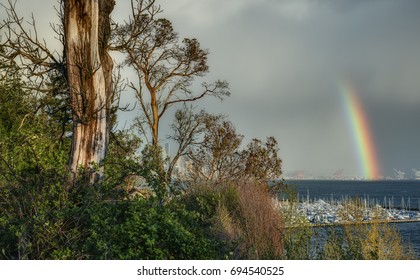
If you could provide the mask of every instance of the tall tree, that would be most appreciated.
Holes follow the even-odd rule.
[[[99,163],[104,159],[109,138],[109,112],[112,99],[112,74],[113,62],[108,53],[108,43],[111,33],[110,16],[115,4],[115,0],[66,0],[64,8],[64,40],[67,68],[67,77],[70,89],[71,106],[73,115],[73,139],[70,160],[70,170],[76,174],[79,167],[91,167],[92,163]],[[101,170],[94,175],[93,181],[98,180],[102,174]]]
[[[191,86],[194,79],[205,75],[208,71],[207,58],[209,52],[201,47],[197,39],[180,39],[169,20],[162,18],[156,18],[161,8],[152,0],[131,0],[132,14],[128,22],[116,27],[113,40],[113,50],[117,50],[126,54],[125,64],[132,68],[137,73],[138,83],[130,83],[135,92],[143,113],[140,123],[141,127],[144,123],[147,129],[142,129],[147,135],[150,131],[153,146],[157,147],[159,143],[159,127],[160,121],[170,107],[176,104],[190,103],[208,96],[214,96],[222,99],[229,94],[227,82],[219,80],[209,84],[203,82],[203,89],[198,93],[192,91]]]
[[[39,37],[33,16],[28,27],[23,19],[16,13],[16,2],[8,0],[8,4],[2,5],[8,16],[0,24],[1,35],[0,40],[0,58],[6,65],[17,65],[26,85],[37,94],[54,91],[50,88],[55,84],[54,80],[63,78],[60,83],[66,87],[62,92],[67,92],[69,102],[68,106],[71,110],[73,126],[72,131],[72,147],[69,159],[69,169],[76,176],[80,167],[90,168],[99,163],[104,159],[108,143],[110,124],[110,108],[113,100],[112,77],[113,62],[108,53],[108,42],[111,36],[110,15],[115,4],[115,0],[61,0],[59,14],[62,26],[55,26],[55,30],[64,48],[63,55],[49,49],[45,40]],[[104,172],[100,169],[92,173],[91,181],[97,181]]]

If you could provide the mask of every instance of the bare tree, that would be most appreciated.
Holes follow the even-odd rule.
[[[17,14],[16,7],[16,1],[8,0],[6,4],[0,4],[7,16],[0,23],[0,58],[3,64],[9,66],[2,70],[18,69],[19,75],[25,79],[25,88],[31,90],[41,93],[49,90],[48,85],[51,76],[60,75],[65,75],[65,65],[63,56],[59,53],[55,51],[51,51],[48,47],[45,39],[39,37],[34,18],[32,14],[30,20],[26,21]],[[59,33],[59,28],[55,30]]]
[[[161,11],[159,6],[155,5],[155,1],[131,0],[132,14],[129,20],[120,26],[116,26],[112,49],[126,53],[125,64],[134,69],[137,74],[138,82],[129,84],[135,92],[142,110],[144,123],[148,129],[142,129],[150,132],[153,145],[157,147],[159,140],[159,124],[161,119],[170,107],[174,105],[198,100],[206,96],[214,96],[222,99],[229,94],[227,82],[219,80],[211,84],[203,83],[203,88],[200,93],[194,94],[191,89],[194,78],[204,76],[208,71],[207,59],[208,51],[201,48],[199,42],[195,39],[184,39],[180,42],[178,35],[174,30],[170,21],[162,18],[157,18],[157,14]],[[140,120],[140,125],[144,124]]]
[[[205,129],[205,125],[204,120],[208,114],[203,110],[195,114],[193,107],[189,107],[184,104],[183,108],[176,111],[173,121],[171,125],[172,134],[168,136],[168,139],[174,141],[177,145],[177,149],[173,157],[169,159],[168,169],[167,167],[166,174],[167,178],[171,178],[176,164],[182,156],[188,156],[188,149],[193,146],[197,145],[201,142],[200,137],[203,133]]]

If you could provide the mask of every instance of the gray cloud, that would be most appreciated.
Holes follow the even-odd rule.
[[[179,23],[179,29],[203,39],[212,52],[213,71],[229,80],[232,86],[233,95],[224,107],[240,130],[251,137],[262,137],[273,134],[280,140],[285,172],[303,168],[315,174],[332,174],[336,169],[343,168],[347,174],[358,174],[357,160],[340,99],[338,85],[342,79],[349,79],[357,87],[369,115],[384,175],[392,175],[392,167],[408,170],[412,167],[420,166],[419,147],[415,144],[419,134],[416,124],[420,119],[420,115],[416,109],[420,107],[419,80],[416,76],[420,71],[420,37],[418,13],[420,9],[418,1],[343,1],[260,1],[260,4],[250,3],[223,21],[215,21],[211,27],[208,22],[204,25],[188,25],[188,17],[174,15],[167,9],[168,17]],[[198,14],[205,14],[210,11],[202,10]]]

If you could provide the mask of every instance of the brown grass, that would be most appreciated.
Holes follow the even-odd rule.
[[[282,238],[283,226],[283,222],[280,213],[274,209],[272,202],[272,197],[265,183],[251,182],[240,182],[230,183],[224,193],[216,211],[214,227],[219,236],[232,244],[236,244],[233,257],[241,259],[277,259],[281,258],[283,251],[283,242]]]
[[[242,224],[245,234],[245,244],[248,258],[262,259],[273,258],[280,258],[283,252],[283,242],[282,238],[283,224],[280,213],[273,208],[272,197],[269,192],[265,183],[255,183],[245,182],[238,186],[240,208],[242,220]]]

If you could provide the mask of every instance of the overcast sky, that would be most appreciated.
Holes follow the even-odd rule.
[[[232,96],[222,103],[215,100],[202,101],[199,105],[214,113],[225,113],[235,125],[239,133],[244,134],[246,143],[252,138],[264,139],[268,136],[275,136],[279,142],[284,174],[299,170],[305,170],[306,174],[329,175],[342,168],[345,175],[362,175],[355,153],[353,140],[340,94],[340,83],[344,80],[349,81],[358,91],[369,120],[383,176],[393,176],[393,167],[411,174],[411,168],[420,169],[420,0],[225,0],[158,0],[164,10],[161,16],[170,19],[181,37],[196,37],[203,47],[209,49],[210,72],[206,80],[225,79],[230,83]],[[56,20],[55,13],[48,7],[56,1],[20,0],[19,8],[27,12],[32,11],[40,18],[40,25],[47,28],[47,22]],[[128,12],[128,0],[116,0],[117,5],[113,15],[117,20]]]

